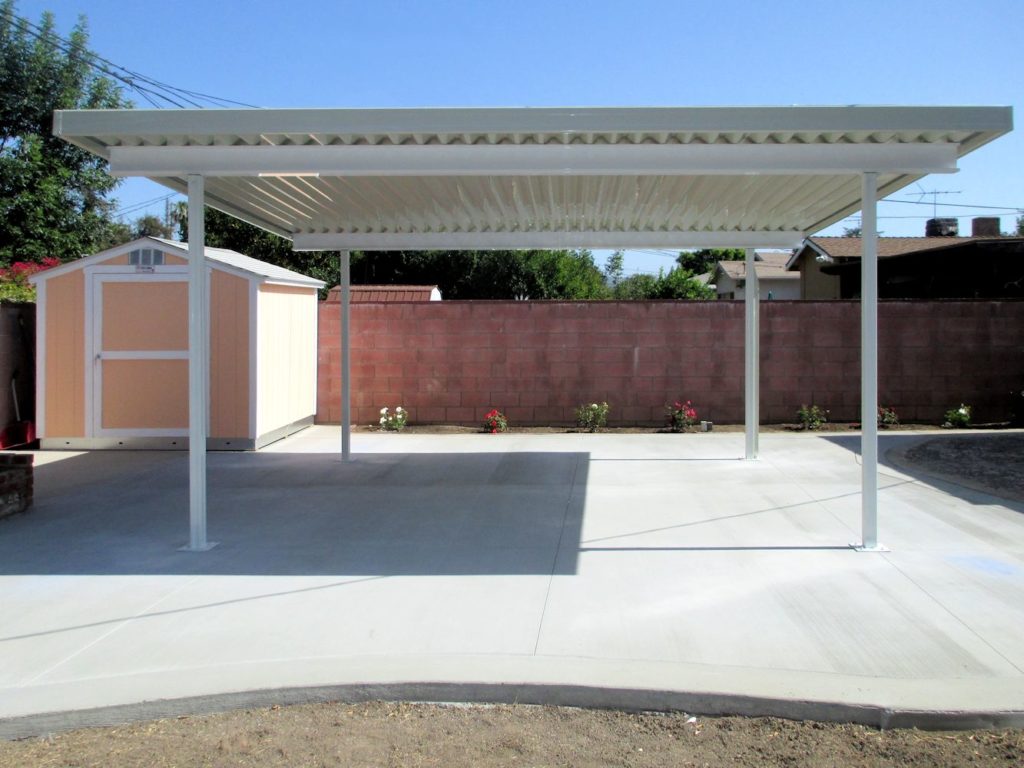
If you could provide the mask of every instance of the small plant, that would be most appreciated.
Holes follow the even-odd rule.
[[[401,406],[397,406],[393,413],[386,407],[381,409],[379,422],[381,431],[401,431],[405,427],[408,415],[406,411]]]
[[[493,434],[502,433],[508,431],[509,427],[508,419],[502,412],[497,409],[493,409],[485,415],[483,426],[484,431]]]
[[[886,428],[895,427],[899,425],[899,418],[895,408],[889,407],[879,406],[877,421],[879,427]]]
[[[575,413],[578,427],[589,432],[595,432],[606,426],[609,407],[607,402],[600,403],[582,404],[576,408]]]
[[[957,408],[948,410],[944,415],[943,428],[964,428],[969,426],[971,419],[971,406],[962,404]]]
[[[814,404],[808,406],[804,404],[797,410],[797,419],[802,430],[819,430],[823,424],[827,422],[828,411]]]
[[[684,432],[698,423],[698,414],[691,401],[688,400],[684,402],[677,401],[671,406],[666,407],[669,429],[673,432]]]

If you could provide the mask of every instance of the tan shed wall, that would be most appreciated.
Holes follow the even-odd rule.
[[[188,284],[182,281],[145,281],[143,277],[140,281],[122,282],[106,282],[102,284],[103,328],[102,351],[167,351],[188,349],[188,324],[187,320]]]
[[[84,274],[80,269],[48,280],[46,287],[46,317],[40,319],[46,326],[45,418],[45,436],[85,437],[85,365],[84,356],[85,334],[85,297]]]
[[[317,302],[315,289],[267,285],[259,288],[257,404],[257,437],[313,415],[316,409],[315,396],[317,348]]]
[[[217,438],[255,438],[256,434],[250,423],[249,411],[250,405],[250,343],[249,280],[214,269],[211,278],[211,319],[210,336],[211,358],[210,383],[210,436]]]
[[[188,360],[105,360],[103,370],[102,416],[104,429],[181,429],[183,434],[188,432]]]

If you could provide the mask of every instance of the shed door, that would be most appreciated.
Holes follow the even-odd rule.
[[[157,274],[141,279],[134,276],[95,275],[93,289],[93,436],[174,436],[188,434],[188,284],[182,275]]]

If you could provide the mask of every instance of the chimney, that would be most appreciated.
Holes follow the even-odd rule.
[[[976,217],[972,219],[972,237],[1001,237],[1000,226],[1000,217]]]
[[[958,237],[958,218],[933,218],[926,221],[926,229],[925,233],[926,237]]]

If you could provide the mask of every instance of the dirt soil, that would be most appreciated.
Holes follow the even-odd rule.
[[[483,434],[483,428],[476,426],[436,424],[407,424],[401,432],[412,434]],[[581,433],[585,431],[569,425],[512,427],[508,430],[507,434],[554,434]],[[677,434],[664,427],[642,426],[617,426],[600,429],[598,434]],[[826,422],[816,431],[829,433],[859,431],[860,423],[840,422]],[[790,423],[762,424],[759,429],[760,433],[771,432],[793,432],[806,431],[798,424]],[[900,424],[885,428],[884,431],[911,431],[937,429],[937,424]],[[740,433],[745,431],[744,424],[723,424],[715,423],[711,430],[715,432]],[[380,428],[375,425],[353,425],[353,432],[381,432]],[[700,432],[699,428],[693,428],[689,431],[693,433]]]
[[[917,468],[943,479],[1014,500],[1024,501],[1024,435],[1017,433],[980,436],[953,435],[937,437],[919,444],[895,456],[897,464]]]
[[[604,766],[743,767],[800,766],[858,768],[918,767],[1017,766],[1024,764],[1024,731],[923,732],[912,730],[879,731],[859,726],[796,722],[767,718],[691,718],[684,714],[641,714],[533,706],[447,706],[374,702],[355,705],[331,704],[303,705],[155,721],[118,727],[89,729],[16,742],[0,742],[0,767],[86,767],[255,766],[317,766],[431,766],[487,768],[493,766]]]

